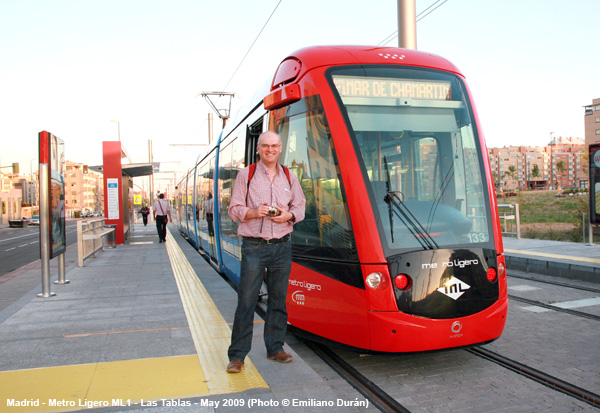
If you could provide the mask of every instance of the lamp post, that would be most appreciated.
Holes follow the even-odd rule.
[[[553,143],[554,145],[553,138],[553,133],[555,132],[550,132],[550,136],[551,140],[549,146],[550,144],[550,159],[551,165],[550,184],[550,189],[553,190],[554,188],[554,183],[553,164]]]
[[[35,196],[35,187],[36,189],[35,181],[32,164],[35,159],[30,159],[30,173],[31,177],[30,182],[31,180],[31,186],[29,192],[30,203],[32,207],[34,206]]]
[[[528,169],[524,172],[527,172],[525,176],[525,179],[527,179],[527,189],[529,192],[529,155],[527,155],[525,161],[525,168],[527,168]]]
[[[118,140],[120,143],[120,121],[118,120],[111,120],[112,122],[116,122],[118,126]]]

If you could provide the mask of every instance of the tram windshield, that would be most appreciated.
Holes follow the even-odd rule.
[[[365,173],[369,180],[373,205],[382,237],[389,253],[399,250],[410,250],[446,248],[469,244],[480,247],[489,246],[491,233],[488,195],[486,188],[481,149],[476,132],[473,118],[463,85],[457,76],[432,70],[391,67],[360,67],[336,69],[329,72],[350,125]]]

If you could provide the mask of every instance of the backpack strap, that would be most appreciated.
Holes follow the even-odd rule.
[[[247,205],[248,200],[249,186],[252,179],[254,175],[256,168],[257,165],[258,164],[254,163],[249,166],[249,173],[247,183],[246,202]]]
[[[287,178],[288,182],[290,184],[290,188],[291,186],[290,171],[289,170],[286,166],[281,165]]]
[[[246,204],[247,202],[250,182],[252,179],[256,170],[257,163],[254,163],[249,166],[249,171],[247,183]],[[287,179],[290,186],[291,187],[290,171],[289,170],[286,166],[281,165],[283,169]]]

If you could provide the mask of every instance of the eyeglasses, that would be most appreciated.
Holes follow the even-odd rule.
[[[264,149],[276,149],[282,145],[280,144],[271,144],[273,145],[265,144],[261,144],[260,146]]]

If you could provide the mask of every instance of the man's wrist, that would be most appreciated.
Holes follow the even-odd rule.
[[[288,221],[288,222],[295,223],[295,216],[292,212],[291,214],[291,218]]]

